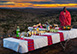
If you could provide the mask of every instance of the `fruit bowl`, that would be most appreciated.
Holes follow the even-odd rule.
[[[62,30],[71,30],[71,26],[64,26],[63,25]]]

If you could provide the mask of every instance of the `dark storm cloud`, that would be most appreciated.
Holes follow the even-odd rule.
[[[55,3],[60,4],[64,4],[73,3],[77,3],[75,2],[71,2],[73,1],[69,2],[61,1],[62,2],[57,1],[55,2],[30,2],[28,3],[39,4],[57,4]]]
[[[27,3],[40,4],[57,4],[55,3],[62,4],[73,3],[77,3],[77,0],[0,0],[0,2],[10,2],[23,3]]]
[[[53,0],[49,1],[38,1],[40,2],[34,1],[22,1],[22,3],[27,3],[40,4],[64,4],[73,3],[77,3],[77,0]]]
[[[7,1],[0,1],[1,2],[9,2]]]
[[[14,2],[4,1],[0,1],[0,5],[14,5]]]
[[[15,5],[13,4],[0,4],[1,5]]]
[[[57,2],[62,3],[77,3],[77,0],[52,0],[57,3]]]

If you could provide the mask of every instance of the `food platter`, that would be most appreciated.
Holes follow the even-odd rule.
[[[63,25],[62,30],[71,30],[72,26],[64,26]]]

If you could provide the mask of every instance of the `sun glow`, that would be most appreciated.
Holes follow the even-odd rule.
[[[15,8],[19,8],[30,7],[43,8],[47,8],[60,7],[65,7],[63,6],[70,7],[77,7],[77,4],[72,3],[66,4],[39,4],[27,3],[19,3],[11,2],[8,2],[4,3],[0,3],[1,4],[0,7],[4,7]]]

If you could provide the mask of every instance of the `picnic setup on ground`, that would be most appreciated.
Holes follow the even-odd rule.
[[[12,37],[6,38],[3,39],[3,47],[8,48],[14,51],[21,53],[27,53],[27,52],[35,50],[41,48],[52,45],[53,44],[54,44],[64,41],[68,41],[66,40],[77,38],[77,29],[73,28],[71,27],[73,26],[65,26],[59,27],[58,24],[55,24],[51,25],[47,22],[44,24],[42,24],[40,23],[36,25],[31,26],[33,27],[28,27],[28,31],[26,32],[22,32],[20,33],[21,30],[18,25],[16,31],[16,36]]]

